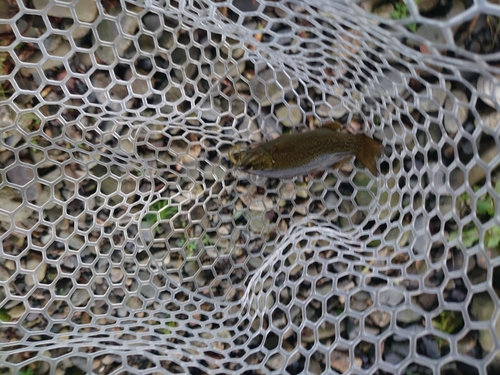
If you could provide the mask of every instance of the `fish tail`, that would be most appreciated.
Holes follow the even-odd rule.
[[[378,176],[377,164],[377,160],[382,154],[382,144],[375,140],[370,138],[363,134],[357,134],[359,148],[355,156],[374,176]]]

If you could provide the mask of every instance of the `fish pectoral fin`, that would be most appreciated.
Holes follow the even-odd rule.
[[[330,122],[325,124],[321,127],[323,128],[334,131],[336,131],[336,132],[342,129],[342,125],[340,123],[336,122]]]
[[[330,167],[332,169],[336,169],[340,168],[343,164],[347,163],[352,157],[353,156],[349,156],[342,159],[338,162],[337,162]]]

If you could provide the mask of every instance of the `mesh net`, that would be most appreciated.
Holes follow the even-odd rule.
[[[304,373],[495,374],[500,362],[498,295],[500,236],[499,119],[500,5],[483,0],[301,1],[231,0],[131,1],[0,0],[0,374],[219,374]],[[262,179],[234,169],[226,153],[236,144],[241,147],[316,128],[331,120],[340,121],[347,131],[364,133],[383,142],[384,154],[379,161],[380,175],[375,178],[354,160],[338,169],[291,179]]]

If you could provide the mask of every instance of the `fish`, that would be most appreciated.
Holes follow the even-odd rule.
[[[378,176],[377,161],[382,154],[382,144],[364,134],[354,134],[338,132],[343,127],[338,122],[326,123],[323,127],[308,132],[283,135],[271,141],[259,143],[245,150],[241,150],[236,144],[228,153],[229,158],[236,168],[252,174],[265,177],[287,179],[323,171],[329,168],[336,169],[349,161],[355,156],[374,176]]]

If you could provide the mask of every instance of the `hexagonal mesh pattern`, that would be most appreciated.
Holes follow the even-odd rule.
[[[394,374],[496,374],[500,361],[499,274],[500,232],[499,111],[500,5],[485,0],[291,1],[238,0],[132,1],[0,0],[0,374],[227,374],[299,373]],[[235,144],[241,148],[285,134],[312,130],[334,119],[344,125],[343,131],[364,133],[381,141],[384,147],[376,178],[354,160],[339,168],[291,179],[258,178],[233,168],[227,153]]]

